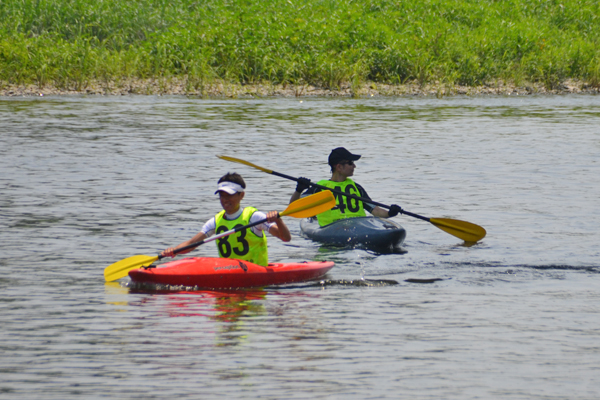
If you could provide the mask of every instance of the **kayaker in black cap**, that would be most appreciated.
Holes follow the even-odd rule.
[[[316,183],[319,185],[324,186],[358,196],[363,198],[370,199],[363,187],[350,179],[348,178],[353,176],[356,166],[353,162],[360,159],[361,155],[353,154],[343,147],[339,147],[332,150],[328,159],[328,163],[331,167],[332,177],[328,180],[323,180]],[[326,212],[316,216],[321,227],[340,219],[366,216],[365,210],[377,217],[387,218],[395,216],[402,210],[398,205],[392,204],[389,210],[358,200],[334,193],[336,198],[337,206]],[[298,181],[297,187],[290,200],[290,203],[300,198],[303,193],[307,195],[312,194],[321,189],[310,186],[311,180],[301,177]]]
[[[236,173],[228,173],[219,179],[216,194],[218,194],[223,210],[205,223],[200,232],[191,239],[180,244],[174,248],[169,248],[162,252],[162,256],[174,257],[175,250],[203,240],[215,234],[220,234],[236,228],[266,219],[267,222],[257,225],[247,230],[242,230],[236,235],[225,236],[217,240],[217,248],[221,257],[245,260],[266,267],[268,263],[267,240],[265,231],[285,242],[291,241],[291,235],[287,226],[276,211],[272,211],[265,214],[252,207],[241,207],[241,202],[244,197],[246,185],[242,177]],[[194,249],[190,248],[186,251],[182,251],[177,254],[184,254]]]

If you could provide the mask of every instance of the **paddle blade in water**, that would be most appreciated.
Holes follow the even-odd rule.
[[[133,269],[142,267],[143,266],[147,266],[151,264],[159,258],[158,256],[137,255],[122,260],[115,263],[105,268],[104,272],[105,280],[108,282],[114,281],[127,276],[129,271]]]
[[[484,228],[478,225],[468,222],[459,220],[443,218],[430,218],[429,222],[444,231],[467,242],[477,242],[486,236],[486,232]]]
[[[297,218],[306,218],[311,217],[329,210],[336,206],[335,197],[331,191],[325,190],[309,196],[302,198],[291,203],[279,216],[289,216]]]

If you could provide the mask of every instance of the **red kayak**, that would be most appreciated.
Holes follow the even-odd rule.
[[[226,258],[200,257],[193,257],[170,262],[155,267],[135,269],[128,272],[133,282],[185,286],[216,289],[258,287],[293,283],[316,279],[324,275],[334,266],[334,262],[326,261],[315,261],[291,263],[269,263],[267,267],[257,265],[246,261]]]

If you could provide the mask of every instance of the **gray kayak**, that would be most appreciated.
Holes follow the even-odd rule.
[[[380,250],[392,249],[400,246],[406,237],[406,231],[402,226],[389,219],[367,216],[369,217],[362,217],[343,219],[334,222],[326,226],[320,227],[316,218],[310,218],[301,220],[300,225],[301,230],[304,235],[312,240],[336,246],[367,248],[367,249]]]

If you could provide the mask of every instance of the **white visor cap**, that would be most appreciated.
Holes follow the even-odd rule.
[[[217,190],[214,194],[218,194],[219,191],[223,191],[231,195],[232,195],[239,192],[244,192],[244,188],[240,185],[236,183],[227,181],[225,181],[220,183],[219,182]]]

